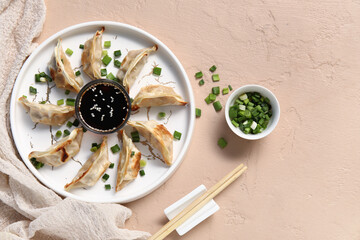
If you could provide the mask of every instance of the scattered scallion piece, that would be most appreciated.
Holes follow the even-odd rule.
[[[40,104],[46,104],[46,101],[41,101]]]
[[[227,142],[224,138],[220,138],[218,141],[218,146],[223,149],[224,148],[227,146]]]
[[[71,49],[67,48],[65,52],[68,56],[70,56],[74,53],[73,52]]]
[[[110,169],[113,169],[114,167],[114,163],[111,163],[109,166]]]
[[[63,137],[65,137],[69,135],[70,135],[70,131],[66,129],[65,128],[63,135]]]
[[[30,86],[29,88],[29,92],[32,96],[33,95],[37,94],[37,89],[34,87]]]
[[[211,104],[210,103],[215,101],[216,99],[216,95],[212,93],[210,93],[206,99],[205,97],[205,101],[207,104]]]
[[[196,118],[202,117],[201,116],[201,109],[197,108],[195,110]]]
[[[98,150],[97,146],[95,146],[91,148],[90,151],[92,152],[96,152]]]
[[[114,60],[114,66],[118,68],[122,67],[121,66],[121,62],[118,60]]]
[[[75,99],[69,98],[67,98],[66,101],[66,105],[69,106],[75,106]]]
[[[219,95],[220,93],[220,87],[216,86],[218,87],[213,87],[212,89],[212,93],[216,95]]]
[[[223,88],[222,90],[222,94],[225,95],[229,93],[229,88]]]
[[[107,74],[107,69],[105,68],[100,70],[101,76],[106,76]]]
[[[111,190],[111,185],[110,184],[106,184],[105,186],[105,190]]]
[[[233,89],[231,85],[228,85],[229,90],[232,91]]]
[[[117,50],[115,51],[114,52],[114,56],[116,57],[120,57],[121,55],[121,50]]]
[[[222,108],[222,106],[220,102],[218,101],[217,101],[213,103],[213,106],[216,111],[220,111]]]
[[[145,172],[142,168],[139,172],[139,173],[141,177],[144,176],[145,176]]]
[[[106,48],[110,48],[111,46],[111,41],[105,41],[104,44],[105,49]]]
[[[164,112],[159,112],[158,115],[159,118],[164,118],[166,115],[166,113]]]
[[[114,80],[116,77],[110,72],[106,77],[107,79]]]
[[[71,128],[73,124],[72,122],[68,121],[66,125],[67,127]]]
[[[181,138],[182,133],[181,135],[181,133],[175,130],[173,136],[175,139],[180,140]]]
[[[65,93],[65,95],[68,95],[70,92],[70,90],[66,90]]]
[[[102,57],[108,55],[108,51],[106,50],[102,50]]]
[[[115,145],[111,147],[111,149],[112,153],[116,153],[120,151],[120,148],[118,144],[115,144]]]
[[[79,47],[80,49],[84,49],[84,45],[82,44],[80,44]]]
[[[102,176],[102,181],[105,182],[109,179],[110,176],[106,173]]]
[[[195,76],[197,78],[202,78],[203,77],[203,73],[200,71],[196,73]]]
[[[130,157],[133,157],[135,153],[135,151],[132,151],[130,155]]]
[[[143,168],[146,166],[147,162],[145,159],[141,159],[140,162],[140,167]]]
[[[60,138],[62,136],[62,132],[59,130],[58,130],[55,135],[57,137],[55,138]]]
[[[40,74],[35,74],[35,82],[41,82],[40,79]]]
[[[140,140],[139,132],[138,131],[135,131],[131,132],[132,141],[135,142],[139,142]]]
[[[35,159],[37,158],[31,158],[30,160],[33,166],[37,169],[39,169],[43,167],[44,165],[44,163],[39,162]]]
[[[106,55],[105,55],[102,60],[103,64],[106,66],[111,62],[112,58],[110,56]]]
[[[203,79],[202,78],[199,82],[199,86],[205,85],[203,84],[205,83]]]
[[[81,72],[79,70],[75,72],[75,74],[76,76],[80,76],[81,74]]]
[[[162,68],[156,67],[154,67],[153,70],[153,74],[159,76],[161,75]]]
[[[213,74],[212,77],[213,82],[217,82],[220,81],[219,74]]]
[[[72,126],[78,127],[79,125],[79,120],[77,119],[75,119],[72,124],[74,125]]]
[[[209,70],[212,72],[214,72],[217,68],[214,64]]]

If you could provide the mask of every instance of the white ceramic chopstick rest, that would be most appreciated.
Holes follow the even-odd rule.
[[[177,233],[181,236],[189,231],[201,222],[213,214],[220,209],[214,200],[211,200],[203,207],[186,221],[176,229]],[[207,191],[206,187],[204,185],[200,185],[200,186],[164,210],[164,212],[168,219],[170,220],[176,216],[180,212],[184,209],[200,196]]]

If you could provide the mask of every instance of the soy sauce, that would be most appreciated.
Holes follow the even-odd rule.
[[[130,113],[130,107],[129,98],[125,91],[112,83],[104,82],[106,80],[101,80],[99,83],[90,85],[84,92],[80,91],[81,97],[78,104],[79,108],[79,112],[80,118],[91,131],[107,133],[113,132],[123,125],[127,120]]]

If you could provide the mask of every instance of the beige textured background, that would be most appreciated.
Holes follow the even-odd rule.
[[[221,210],[187,234],[183,239],[360,239],[360,139],[360,94],[360,1],[261,1],[257,0],[239,1],[149,1],[143,0],[123,1],[109,0],[105,1],[71,0],[53,1],[47,0],[47,16],[43,32],[37,40],[39,43],[63,28],[86,21],[109,20],[127,23],[143,29],[163,41],[175,54],[184,66],[191,81],[197,104],[203,111],[202,117],[197,119],[192,142],[184,161],[174,176],[161,187],[147,197],[126,205],[133,210],[133,216],[127,224],[128,227],[154,232],[165,223],[163,209],[202,183],[209,187],[242,161],[250,167],[247,174],[232,185],[216,198]],[[219,86],[230,84],[235,88],[251,83],[260,84],[272,90],[279,99],[281,106],[281,119],[275,131],[263,140],[250,142],[239,139],[225,126],[224,111],[217,113],[203,101],[213,85],[207,70],[213,64],[217,65],[221,80]],[[206,84],[200,88],[192,75],[199,70],[206,72]],[[221,150],[215,142],[223,135],[229,142],[228,148]],[[174,232],[168,239],[181,239]],[[221,96],[221,101],[224,105],[228,96]]]

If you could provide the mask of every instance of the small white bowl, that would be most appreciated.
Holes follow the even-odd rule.
[[[231,130],[236,134],[244,139],[253,140],[261,139],[271,133],[275,128],[279,120],[280,116],[280,105],[277,99],[273,93],[265,87],[257,85],[246,85],[239,88],[234,91],[230,96],[227,101],[225,108],[225,115],[226,121]],[[242,94],[249,92],[258,92],[263,96],[268,98],[272,107],[272,116],[268,125],[266,129],[262,133],[254,134],[246,134],[241,131],[240,128],[236,128],[231,122],[229,115],[229,111],[230,107],[234,105],[236,99]]]

